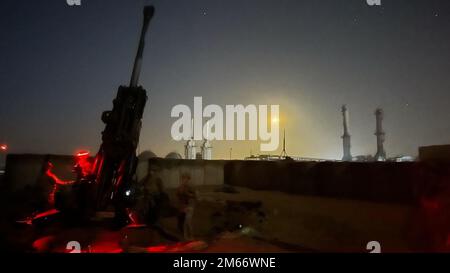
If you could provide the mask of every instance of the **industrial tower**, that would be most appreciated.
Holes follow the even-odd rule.
[[[194,132],[193,119],[191,122],[191,138],[186,142],[185,147],[185,159],[192,159],[190,160],[196,159],[197,154],[196,151],[196,144],[194,138]]]
[[[382,124],[384,116],[383,110],[381,108],[377,108],[375,112],[376,120],[376,130],[375,134],[377,138],[377,151],[375,156],[375,160],[378,161],[385,161],[386,159],[386,153],[384,149],[385,133],[383,130]]]
[[[341,109],[343,117],[343,129],[344,129],[342,137],[343,141],[343,156],[342,160],[345,161],[352,161],[351,148],[351,137],[348,130],[348,110],[346,106],[347,105],[342,105],[342,109]]]

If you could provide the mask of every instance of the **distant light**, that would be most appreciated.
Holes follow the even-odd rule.
[[[272,123],[278,123],[279,121],[279,119],[275,117],[273,118],[272,119]]]
[[[9,148],[8,147],[6,144],[2,144],[1,146],[0,144],[0,150],[5,151]]]
[[[131,192],[130,190],[127,190],[125,193],[126,196],[130,196]]]

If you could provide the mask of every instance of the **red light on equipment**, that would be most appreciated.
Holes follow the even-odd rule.
[[[82,150],[77,153],[75,158],[76,162],[76,163],[75,167],[80,170],[83,176],[87,176],[87,175],[91,174],[92,169],[92,165],[90,156],[90,152],[86,150]]]
[[[88,151],[81,151],[77,153],[76,156],[78,157],[82,157],[89,156],[90,152]]]
[[[1,144],[0,146],[0,150],[5,151],[9,148],[8,147],[6,144]]]

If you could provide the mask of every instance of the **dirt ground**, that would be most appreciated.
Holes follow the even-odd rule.
[[[11,224],[12,215],[2,219],[0,224],[3,232],[1,246],[5,251],[48,252],[67,252],[67,242],[78,241],[83,252],[119,253],[124,252],[261,252],[265,253],[282,252],[367,252],[366,246],[369,241],[379,241],[386,252],[413,251],[414,247],[409,237],[415,208],[402,205],[303,196],[271,191],[256,191],[245,188],[214,186],[196,187],[198,198],[194,212],[193,227],[195,241],[184,241],[181,234],[177,229],[177,214],[164,215],[153,225],[129,227],[118,229],[111,229],[107,217],[95,221],[88,226],[78,227],[64,227],[58,222],[39,228],[15,224]],[[175,212],[178,205],[175,190],[167,190],[171,205]]]
[[[410,244],[407,232],[411,223],[414,208],[403,205],[328,198],[324,198],[296,195],[273,191],[257,191],[244,188],[233,187],[234,193],[229,193],[230,189],[220,190],[216,187],[203,186],[198,188],[199,201],[194,215],[194,230],[198,236],[207,238],[216,236],[218,232],[234,231],[238,230],[252,238],[275,245],[287,250],[299,252],[308,251],[347,251],[366,252],[366,244],[371,241],[380,241],[386,250],[393,251],[410,251]],[[162,223],[169,231],[174,223],[168,223],[171,219],[165,219]]]
[[[35,226],[15,222],[14,219],[20,219],[24,214],[18,216],[11,210],[5,210],[6,217],[0,221],[2,233],[1,249],[5,251],[20,252],[70,252],[75,250],[68,246],[69,241],[79,243],[81,252],[102,253],[145,252],[149,253],[156,252],[232,252],[236,253],[249,252],[265,252],[270,253],[292,251],[285,247],[262,240],[247,232],[245,228],[223,222],[218,226],[214,227],[209,224],[216,220],[213,215],[217,213],[216,209],[221,210],[224,203],[220,201],[211,208],[210,203],[216,203],[215,198],[216,188],[199,189],[200,200],[194,217],[194,231],[195,239],[191,241],[184,241],[181,234],[177,229],[177,219],[175,214],[161,218],[155,225],[141,226],[131,226],[119,229],[111,228],[112,217],[111,213],[105,213],[93,220],[88,226],[68,226],[59,222],[57,217],[50,216],[45,225]],[[174,209],[177,205],[174,192],[168,192]]]

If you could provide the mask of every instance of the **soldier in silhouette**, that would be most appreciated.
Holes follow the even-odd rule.
[[[197,198],[195,190],[190,183],[191,179],[190,175],[188,173],[184,173],[181,175],[181,179],[179,187],[177,189],[177,196],[179,203],[178,228],[183,235],[185,240],[193,240],[192,224],[192,220],[194,212],[195,202]]]

